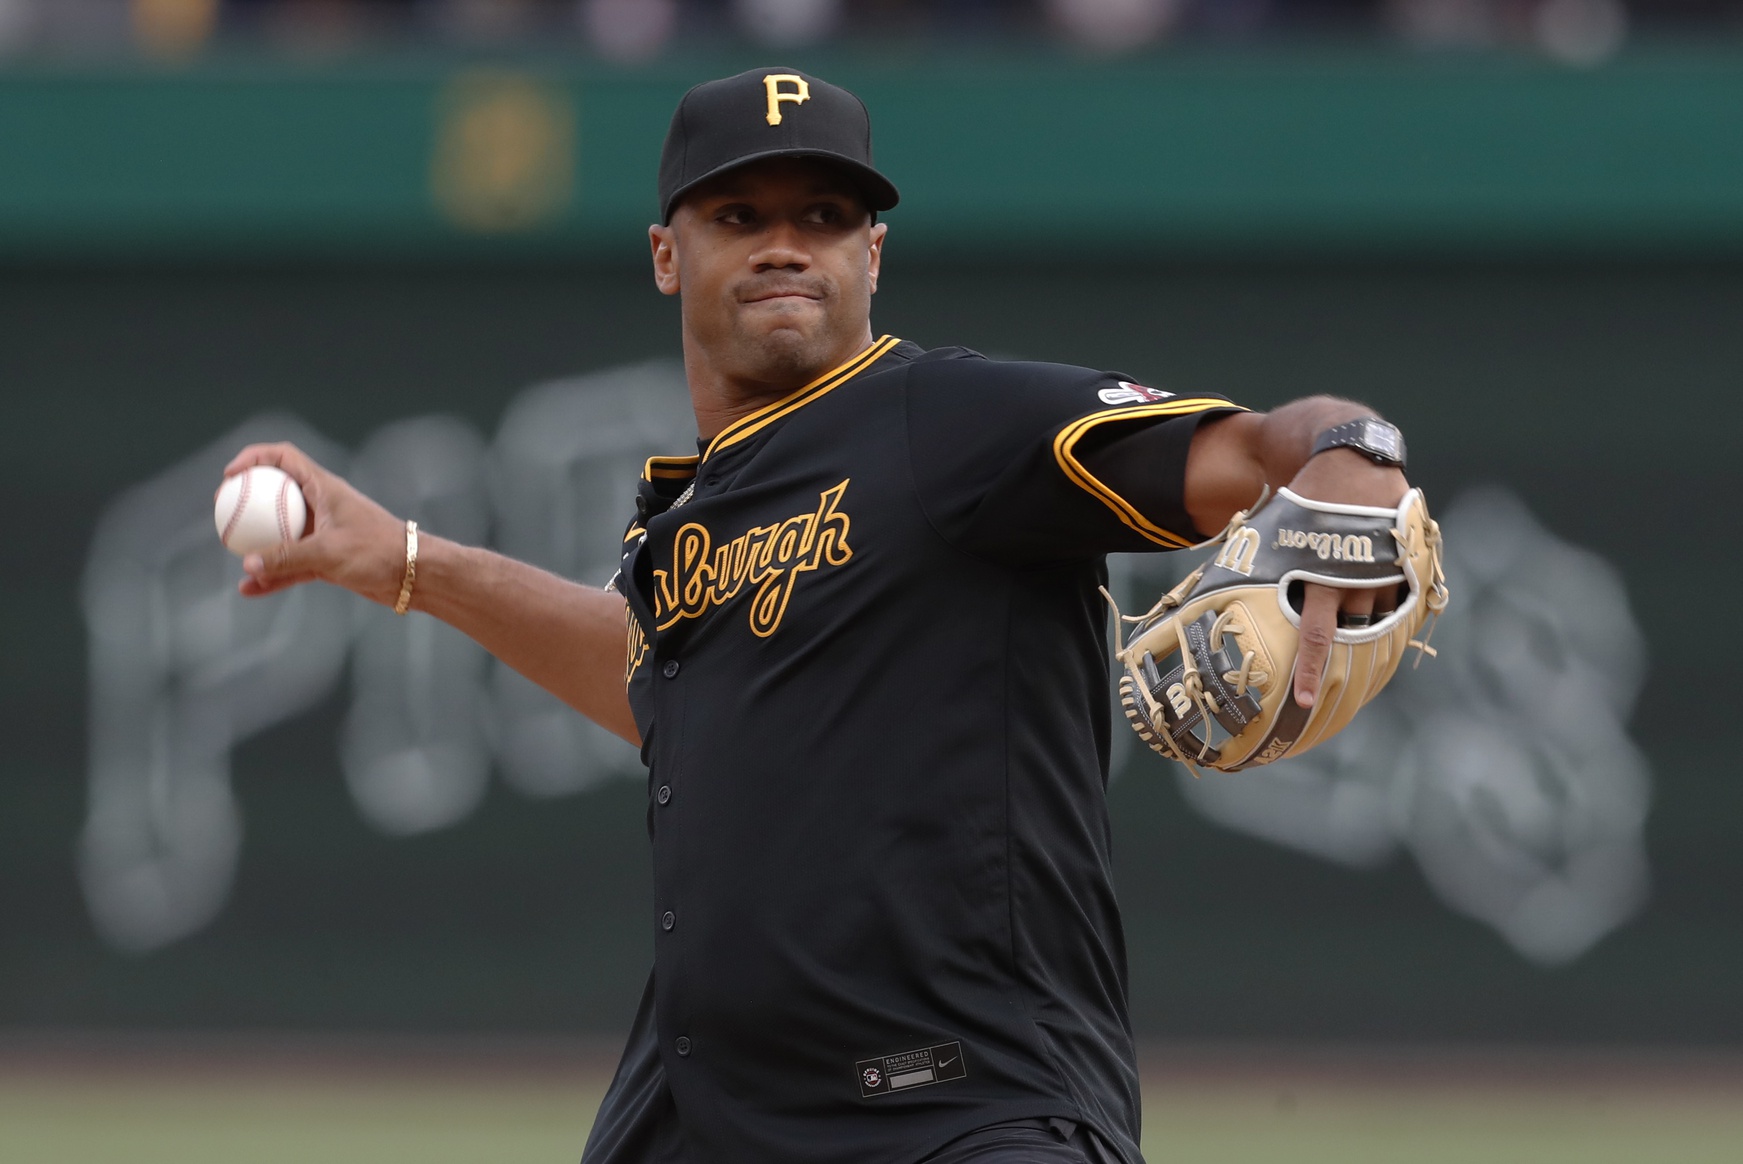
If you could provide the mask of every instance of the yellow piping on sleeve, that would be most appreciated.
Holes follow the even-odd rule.
[[[1075,456],[1074,447],[1085,435],[1100,424],[1149,417],[1178,416],[1219,409],[1248,410],[1225,400],[1195,398],[1103,411],[1079,418],[1064,427],[1054,438],[1053,449],[1057,461],[1068,478],[1109,507],[1123,523],[1147,539],[1165,548],[1176,549],[1192,545],[1194,539],[1185,538],[1152,522],[1122,496],[1087,470]]]

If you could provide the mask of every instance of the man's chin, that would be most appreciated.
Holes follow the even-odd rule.
[[[750,335],[771,340],[778,336],[788,337],[781,342],[794,342],[793,337],[814,337],[827,330],[828,316],[810,300],[782,300],[775,306],[766,302],[749,304],[740,316],[740,327]]]
[[[770,320],[765,325],[747,329],[746,340],[747,355],[752,355],[751,362],[759,367],[758,378],[773,383],[793,381],[804,383],[825,369],[819,365],[830,357],[830,345],[820,330],[796,320]]]

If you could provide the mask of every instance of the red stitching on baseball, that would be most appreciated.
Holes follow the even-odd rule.
[[[288,543],[292,540],[289,528],[288,515],[288,491],[293,482],[287,477],[281,484],[276,503],[276,512],[282,542]]]
[[[227,547],[231,536],[246,507],[250,492],[252,475],[250,470],[244,470],[237,501],[227,522],[220,541]]]

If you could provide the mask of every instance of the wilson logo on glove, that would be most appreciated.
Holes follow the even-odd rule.
[[[1330,534],[1287,529],[1280,529],[1272,546],[1277,549],[1304,548],[1314,551],[1321,561],[1329,559],[1374,563],[1372,538],[1368,536]]]
[[[1246,576],[1251,575],[1260,540],[1258,531],[1248,526],[1243,526],[1229,535],[1214,561],[1215,566]]]

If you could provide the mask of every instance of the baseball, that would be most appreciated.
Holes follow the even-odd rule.
[[[303,537],[308,512],[303,492],[290,476],[276,467],[258,465],[226,478],[218,491],[215,507],[215,524],[223,545],[239,557],[265,550],[276,545]]]

